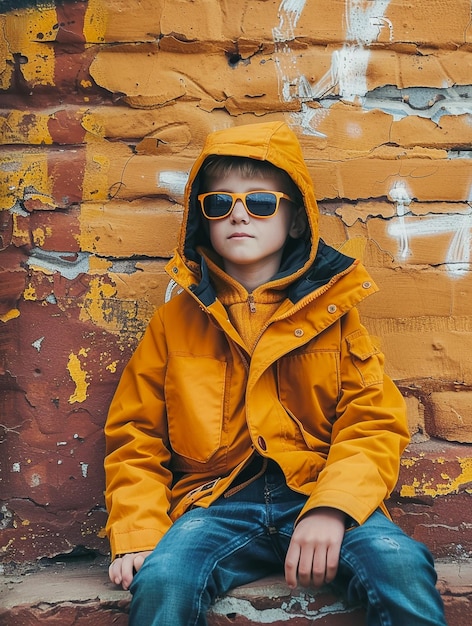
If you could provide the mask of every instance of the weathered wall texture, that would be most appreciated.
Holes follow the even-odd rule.
[[[471,0],[62,0],[7,0],[0,5],[1,224],[0,291],[0,453],[1,459],[0,522],[3,559],[20,561],[67,552],[78,546],[105,552],[103,496],[103,423],[115,385],[155,306],[163,301],[168,281],[162,269],[176,241],[185,176],[207,133],[220,127],[285,118],[301,139],[320,202],[322,236],[329,242],[364,260],[382,289],[361,308],[367,327],[382,340],[389,371],[407,397],[413,438],[419,446],[404,464],[418,467],[418,474],[402,475],[397,496],[405,499],[469,497],[472,471],[472,274],[471,270],[472,194],[472,35]],[[444,470],[430,438],[457,443],[452,454],[453,476]]]

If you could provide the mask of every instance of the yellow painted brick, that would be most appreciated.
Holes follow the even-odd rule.
[[[80,239],[81,249],[93,253],[117,258],[138,256],[161,257],[169,257],[177,242],[177,237],[180,226],[182,210],[178,205],[174,205],[165,200],[159,199],[145,199],[127,203],[115,201],[111,201],[105,204],[84,203],[81,208],[80,220],[81,230]]]
[[[439,438],[464,443],[472,443],[472,392],[468,391],[445,391],[431,394],[431,399],[433,410],[433,423],[430,427],[431,434]]]

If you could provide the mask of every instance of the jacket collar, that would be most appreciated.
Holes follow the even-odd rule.
[[[291,283],[288,288],[287,296],[294,305],[306,296],[327,284],[337,275],[342,273],[355,263],[354,259],[343,254],[319,240],[317,252],[314,262],[305,274]],[[202,255],[200,263],[201,278],[198,284],[192,288],[193,295],[199,299],[203,306],[208,307],[215,302],[217,298],[215,290],[210,280],[210,275],[207,263]],[[294,273],[294,267],[289,267],[290,263],[287,263],[284,269],[274,277],[274,281]],[[292,263],[299,263],[296,253],[292,258]]]

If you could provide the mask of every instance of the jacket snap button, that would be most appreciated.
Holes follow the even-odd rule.
[[[295,336],[297,337],[301,337],[305,334],[304,333],[303,329],[299,328],[297,328],[294,332]]]
[[[371,283],[370,281],[365,281],[362,285],[363,288],[368,289],[370,288],[372,284]]]
[[[172,269],[172,272],[175,274],[179,273],[178,272],[178,268],[174,266]]]
[[[329,304],[331,305],[328,305],[327,309],[329,313],[335,313],[337,310],[337,306],[333,304]]]
[[[267,449],[267,445],[266,442],[262,436],[259,436],[258,439],[258,444],[260,448],[264,451],[268,450]]]

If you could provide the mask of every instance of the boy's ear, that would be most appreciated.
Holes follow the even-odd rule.
[[[292,219],[291,226],[289,230],[289,234],[292,238],[296,239],[301,238],[304,234],[307,226],[305,210],[304,207],[299,207],[296,211]]]

